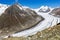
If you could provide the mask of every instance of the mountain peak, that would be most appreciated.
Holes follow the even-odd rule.
[[[44,12],[45,13],[50,11],[50,8],[47,6],[42,6],[39,8],[39,12]]]
[[[17,6],[18,7],[22,10],[24,8],[20,5],[22,4],[16,3],[11,6]]]
[[[43,8],[42,9],[44,8],[47,9],[49,7],[47,6],[42,6],[39,8]]]
[[[24,10],[23,7],[18,4],[14,4],[10,6],[3,12],[5,13],[2,13],[1,17],[0,15],[0,30],[2,30],[2,33],[0,35],[2,34],[2,35],[6,33],[6,34],[15,33],[16,32],[25,30],[31,28],[40,22],[44,20],[44,18],[36,13],[36,12],[30,9],[28,9]],[[23,9],[23,10],[22,11],[22,9]],[[8,31],[8,32],[7,33],[7,31]]]

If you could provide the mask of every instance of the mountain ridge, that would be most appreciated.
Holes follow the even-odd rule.
[[[30,9],[28,9],[24,10],[21,5],[20,7],[19,4],[14,4],[10,6],[3,12],[5,13],[2,13],[1,17],[0,15],[0,30],[2,30],[2,32],[0,34],[1,35],[7,34],[14,33],[18,31],[21,31],[32,27],[37,24],[43,20],[44,20],[44,18],[36,13],[36,12]],[[38,19],[38,20],[37,21],[37,19]]]

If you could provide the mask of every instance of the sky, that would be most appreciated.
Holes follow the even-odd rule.
[[[60,0],[18,0],[18,4],[19,3],[23,6],[27,6],[33,8],[39,8],[41,6],[45,6],[56,7],[60,7]],[[2,4],[6,4],[10,5],[15,3],[17,1],[13,0],[0,0],[1,5]]]

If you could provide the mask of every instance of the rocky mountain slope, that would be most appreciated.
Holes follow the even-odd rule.
[[[43,20],[44,18],[36,13],[36,12],[30,9],[25,9],[25,10],[22,8],[23,7],[18,4],[14,4],[10,6],[1,14],[0,19],[0,29],[1,33],[0,31],[0,37],[2,35],[6,35],[11,34],[17,32],[21,32],[19,31],[25,30],[31,28]]]
[[[56,17],[60,17],[60,8],[55,8],[55,10],[54,8],[50,14]]]

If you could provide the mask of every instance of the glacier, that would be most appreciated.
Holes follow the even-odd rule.
[[[48,13],[43,13],[37,12],[38,15],[40,15],[45,18],[45,20],[38,24],[33,28],[27,30],[14,34],[10,35],[14,37],[27,36],[32,35],[38,33],[36,32],[41,31],[45,29],[53,26],[57,24],[58,23],[60,23],[60,18],[55,17],[51,15]]]
[[[47,13],[42,13],[37,11],[41,8],[36,8],[38,9],[31,9],[35,11],[36,11],[37,14],[40,15],[45,18],[45,20],[39,23],[34,27],[27,30],[24,30],[24,31],[13,34],[12,34],[9,36],[18,37],[25,36],[26,37],[30,35],[36,34],[38,31],[41,31],[45,29],[53,26],[57,24],[58,23],[60,23],[60,18],[55,17],[49,14],[52,10],[54,8],[50,8],[51,10],[51,11]],[[5,9],[9,7],[9,6],[6,5],[1,7],[0,8],[0,16],[4,11]],[[6,36],[2,36],[2,37],[6,38],[10,35]],[[24,6],[22,7],[27,8],[28,8],[30,7]],[[48,8],[46,5],[46,10]],[[1,6],[1,3],[0,5]],[[45,10],[45,9],[44,8],[44,10]]]

